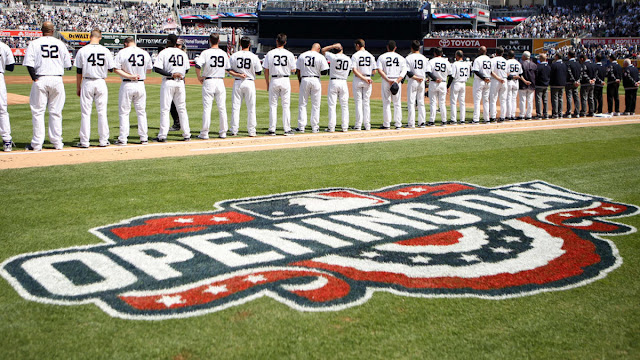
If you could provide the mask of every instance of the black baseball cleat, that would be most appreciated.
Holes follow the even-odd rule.
[[[385,130],[389,130],[391,128],[388,126],[380,126],[379,129]]]
[[[588,116],[586,117],[594,117],[594,113],[590,113],[586,115]]]
[[[166,138],[161,138],[157,137],[153,139],[154,141],[163,143],[166,142]]]
[[[191,140],[191,138],[189,137],[185,137],[184,136],[183,141],[187,142]],[[223,137],[221,135],[221,138],[224,138],[226,137],[226,135]]]
[[[265,131],[265,135],[274,136],[276,135],[276,132],[274,131],[267,131],[266,133]]]
[[[78,148],[82,148],[86,149],[89,148],[89,145],[87,144],[78,143],[74,146]],[[29,149],[31,146],[32,145],[28,145],[27,148],[29,150],[33,150],[33,148]]]
[[[435,126],[435,123],[433,122],[428,122],[426,126],[430,127]]]
[[[497,121],[496,118],[490,118],[489,121],[489,123],[493,123]]]
[[[293,136],[295,134],[293,130],[289,130],[289,131],[284,132],[284,136]]]
[[[3,150],[6,152],[11,152],[13,147],[15,147],[15,143],[14,142],[10,140],[11,141],[4,141],[3,144]]]
[[[294,129],[294,130],[299,133],[303,133],[305,132],[305,128],[299,127],[297,128]]]
[[[425,123],[421,123],[417,126],[420,128],[425,128],[426,126],[426,124]]]
[[[127,142],[123,142],[123,141],[118,140],[114,142],[114,145],[119,146],[123,146],[127,145]]]
[[[505,121],[505,119],[504,118],[500,118],[496,120],[498,121],[496,122],[501,123]]]

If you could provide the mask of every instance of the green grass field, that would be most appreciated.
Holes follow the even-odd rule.
[[[267,297],[221,311],[191,318],[148,322],[112,318],[94,305],[66,306],[41,304],[23,299],[4,279],[0,280],[0,340],[1,358],[12,359],[359,359],[468,359],[473,358],[496,359],[640,359],[640,243],[636,234],[611,237],[625,263],[605,278],[574,289],[505,300],[486,300],[475,298],[413,298],[378,292],[366,303],[342,311],[313,313],[296,311]],[[366,190],[402,183],[450,181],[468,182],[486,187],[539,179],[580,192],[609,197],[618,202],[640,205],[640,125],[616,126],[445,138],[177,158],[142,160],[0,171],[2,196],[0,261],[19,254],[102,242],[87,230],[137,216],[155,213],[209,211],[220,200],[329,187],[349,187]],[[77,142],[79,107],[74,86],[68,86],[63,135],[68,145]],[[28,105],[10,106],[14,140],[22,145],[30,140],[31,124]],[[201,102],[198,86],[189,86],[188,106],[193,134],[199,131]],[[158,86],[148,86],[150,127],[157,127]],[[258,92],[258,127],[265,130],[268,113],[265,92]],[[110,112],[112,136],[117,134],[116,114],[117,86],[110,86]],[[30,85],[10,85],[8,91],[28,95]],[[380,102],[372,103],[374,124],[381,124]],[[616,220],[640,228],[640,215]],[[323,99],[321,124],[326,125],[326,103]],[[292,110],[297,108],[297,96],[292,96]],[[247,130],[243,111],[240,129]],[[95,120],[91,139],[97,139]]]

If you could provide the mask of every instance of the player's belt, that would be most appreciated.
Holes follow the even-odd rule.
[[[170,80],[181,81],[182,79],[170,77],[165,77],[166,80]]]
[[[340,78],[339,78],[334,77],[330,78],[330,80],[346,80],[348,79]]]
[[[52,76],[56,76],[61,77],[64,75],[54,75],[40,74],[35,75],[38,77]]]
[[[237,81],[241,81],[245,80],[254,81],[254,79],[248,78],[243,78],[245,79],[241,78],[233,78]]]
[[[143,78],[142,80],[136,80],[126,79],[122,79],[123,82],[144,82]]]
[[[272,75],[271,78],[287,78],[290,76],[288,75]]]
[[[84,80],[96,80],[105,79],[103,78],[97,78],[83,77]]]
[[[224,77],[205,77],[205,80],[212,79],[224,79]]]
[[[309,76],[302,76],[302,78],[320,78],[320,76],[316,76],[313,75]]]

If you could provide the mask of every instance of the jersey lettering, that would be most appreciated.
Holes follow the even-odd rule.
[[[41,45],[41,50],[43,59],[44,58],[59,58],[59,49],[57,45],[48,45],[44,44],[46,45]]]
[[[418,69],[419,70],[423,69],[423,60],[421,59],[416,59],[414,62],[414,69]]]
[[[93,66],[104,66],[105,64],[105,54],[103,53],[97,53],[99,54],[91,53],[87,59],[87,63],[90,63],[92,67]]]
[[[486,70],[490,70],[491,69],[491,65],[490,61],[483,61],[482,64],[482,68]]]
[[[371,58],[369,57],[363,57],[359,59],[358,65],[361,67],[365,67],[371,66]]]
[[[284,55],[283,56],[279,55],[274,55],[274,59],[273,64],[275,66],[283,66],[283,67],[288,65],[288,57]]]
[[[435,63],[434,69],[438,72],[446,72],[447,68],[446,69],[446,64],[442,63]]]
[[[305,61],[304,65],[310,67],[315,67],[315,58],[310,56],[306,56],[308,57],[305,57]]]
[[[167,60],[174,66],[183,66],[184,64],[184,62],[183,55],[179,54],[181,55],[171,55],[169,59]]]
[[[336,70],[348,70],[349,65],[348,61],[337,59],[336,62]]]
[[[142,67],[146,64],[145,63],[144,55],[140,54],[132,54],[128,59],[127,61],[131,64],[132,67],[137,66]]]
[[[238,58],[237,61],[237,67],[240,69],[250,69],[251,67],[251,59],[249,58]]]
[[[400,66],[398,58],[387,58],[386,62],[386,66],[392,66],[392,64],[396,66]]]
[[[520,72],[519,71],[519,65],[515,64],[510,64],[509,71],[509,72],[514,73]]]
[[[500,62],[496,62],[496,68],[500,70],[505,70],[506,68],[506,62],[498,61]]]
[[[220,55],[221,56],[212,56],[209,58],[213,61],[210,63],[210,67],[215,68],[219,67],[223,67],[225,66],[224,57]]]
[[[459,71],[459,76],[462,77],[466,77],[470,76],[469,69],[470,68],[460,68]]]

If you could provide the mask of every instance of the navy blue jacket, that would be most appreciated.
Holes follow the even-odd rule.
[[[595,64],[596,72],[596,79],[595,86],[600,87],[604,87],[605,81],[605,79],[607,75],[607,68],[603,66],[601,62],[599,62]]]
[[[560,60],[557,60],[552,63],[551,67],[550,76],[550,86],[553,88],[559,88],[557,87],[563,88],[567,85],[568,72],[567,65]]]
[[[637,68],[631,65],[625,68],[624,68],[622,80],[623,85],[625,89],[635,89],[637,88],[636,84],[639,80],[639,73]]]
[[[568,86],[572,83],[580,81],[581,67],[581,66],[574,57],[566,62],[567,69],[568,69],[566,82]]]
[[[589,61],[585,61],[584,63],[580,64],[581,66],[580,81],[581,85],[585,86],[589,86],[593,85],[589,82],[592,80],[595,80],[596,76],[596,69],[595,64],[594,64]]]
[[[551,66],[549,66],[548,62],[543,62],[538,64],[536,70],[535,84],[537,88],[546,88],[550,85]]]

